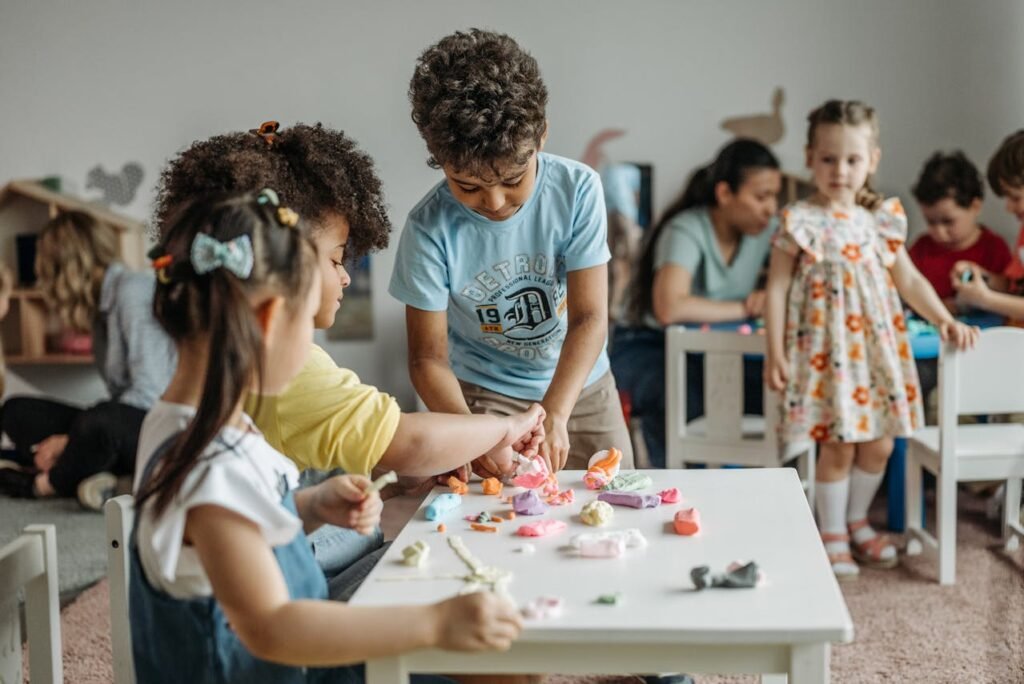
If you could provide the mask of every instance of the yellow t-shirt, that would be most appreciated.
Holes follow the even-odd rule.
[[[328,470],[340,467],[349,473],[368,474],[378,462],[394,437],[400,417],[400,408],[393,397],[359,381],[358,376],[352,371],[338,367],[330,356],[320,347],[313,345],[309,358],[297,376],[280,395],[258,397],[251,395],[246,399],[245,409],[270,444],[295,462],[300,469]]]

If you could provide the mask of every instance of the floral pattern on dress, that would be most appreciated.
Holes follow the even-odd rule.
[[[924,423],[916,370],[910,347],[901,302],[889,271],[906,239],[907,217],[898,199],[890,197],[874,213],[861,207],[840,212],[799,200],[782,211],[782,224],[773,245],[796,257],[795,273],[788,294],[785,345],[790,371],[784,395],[781,436],[784,441],[802,441],[809,437],[815,441],[864,442],[886,437],[908,435]]]

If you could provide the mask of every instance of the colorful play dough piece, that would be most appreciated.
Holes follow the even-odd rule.
[[[574,490],[570,489],[566,489],[551,496],[547,500],[548,505],[559,506],[575,502],[575,497]]]
[[[521,610],[522,614],[525,618],[538,620],[543,619],[550,619],[558,617],[562,614],[563,606],[562,598],[546,596],[542,596],[528,602]]]
[[[671,504],[678,503],[681,497],[679,490],[677,488],[673,487],[659,492],[659,496],[663,504]]]
[[[625,553],[626,546],[624,540],[620,538],[595,538],[586,540],[580,543],[578,547],[579,556],[587,558],[617,558],[621,556]]]
[[[538,457],[530,459],[522,459],[516,475],[512,480],[512,485],[529,489],[533,489],[545,484],[549,479],[550,474],[546,464],[542,458]]]
[[[613,446],[611,449],[596,452],[588,462],[588,469],[584,476],[584,482],[588,489],[595,490],[604,486],[612,478],[618,474],[622,457],[622,452]]]
[[[620,474],[611,479],[602,489],[606,491],[618,491],[622,492],[637,491],[650,487],[653,483],[652,479],[649,476],[637,471]]]
[[[425,509],[425,515],[427,520],[437,520],[446,514],[458,508],[462,502],[462,496],[452,493],[444,493],[438,495]]]
[[[523,515],[541,515],[547,511],[548,507],[539,497],[534,490],[530,490],[513,496],[512,502],[515,513]]]
[[[709,587],[724,588],[754,588],[764,579],[755,561],[740,565],[737,561],[728,566],[724,573],[711,575],[709,566],[705,565],[694,567],[691,571],[691,579],[695,586],[699,590]]]
[[[674,517],[673,523],[676,533],[680,535],[689,536],[696,534],[700,529],[701,518],[699,512],[696,508],[688,508],[679,510]]]
[[[459,495],[464,495],[468,493],[468,485],[456,477],[451,475],[446,482],[452,493]]]
[[[482,490],[485,495],[500,495],[503,488],[503,483],[496,478],[493,477],[482,480]]]
[[[389,471],[376,479],[371,484],[364,492],[367,495],[374,492],[379,492],[382,488],[388,484],[396,483],[398,480],[398,474],[394,471]]]
[[[661,500],[658,495],[638,494],[640,493],[625,491],[609,491],[598,494],[598,499],[613,505],[626,506],[639,509],[656,507],[661,504]]]
[[[402,549],[403,560],[402,561],[405,565],[413,567],[422,567],[426,561],[429,555],[429,547],[424,541],[420,540]]]
[[[521,525],[515,534],[525,537],[541,537],[553,535],[566,529],[568,525],[563,521],[547,519],[533,522]]]
[[[737,327],[737,333],[741,335],[752,335],[753,330],[752,326],[748,324],[742,324]]]
[[[497,527],[490,525],[483,524],[474,522],[470,524],[471,529],[482,532],[495,533],[497,532]]]
[[[603,594],[597,597],[595,603],[602,605],[616,606],[622,601],[622,594],[618,592],[610,594]]]
[[[614,509],[609,503],[598,500],[590,502],[583,506],[580,515],[581,521],[585,524],[593,526],[602,526],[608,524],[614,516]]]
[[[633,528],[628,529],[587,532],[574,535],[570,540],[569,545],[574,548],[581,549],[584,544],[595,541],[607,539],[614,539],[622,542],[624,547],[633,548],[642,548],[647,546],[648,542],[639,529]]]

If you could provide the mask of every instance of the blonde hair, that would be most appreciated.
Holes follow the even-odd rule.
[[[875,109],[857,100],[829,100],[809,113],[807,118],[809,123],[807,144],[808,150],[814,147],[816,129],[821,125],[835,124],[850,126],[867,126],[871,139],[872,145],[877,146],[879,139],[879,125]],[[878,209],[884,197],[873,189],[871,176],[869,174],[864,186],[856,193],[855,202],[869,210]]]
[[[35,267],[39,286],[48,304],[55,309],[65,325],[78,331],[91,332],[93,319],[96,313],[102,276],[108,266],[119,259],[119,241],[116,229],[85,212],[71,211],[62,213],[46,224],[39,235]]]

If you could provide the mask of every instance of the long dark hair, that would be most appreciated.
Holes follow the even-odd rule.
[[[655,249],[658,239],[664,229],[677,215],[691,208],[717,206],[716,190],[717,184],[724,181],[733,192],[738,191],[751,171],[780,168],[778,160],[770,150],[758,141],[740,138],[726,144],[711,163],[694,171],[691,175],[682,193],[663,213],[659,221],[646,234],[632,284],[628,312],[628,319],[632,325],[642,325],[644,316],[652,309]]]
[[[261,387],[264,358],[263,336],[249,298],[256,293],[284,296],[288,308],[298,307],[317,275],[313,245],[295,227],[295,215],[276,206],[274,192],[199,200],[184,207],[165,229],[161,243],[151,253],[159,277],[153,307],[155,318],[177,344],[202,335],[211,341],[200,402],[195,415],[183,432],[174,438],[150,478],[143,483],[135,501],[137,507],[154,497],[154,513],[159,516],[179,492],[185,480],[228,419],[255,379]],[[251,272],[245,277],[222,266],[198,273],[192,255],[193,243],[201,232],[223,244],[247,236],[252,246],[253,261]]]

